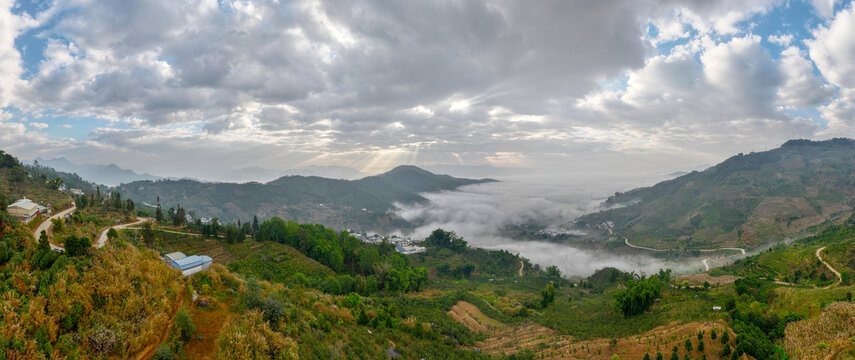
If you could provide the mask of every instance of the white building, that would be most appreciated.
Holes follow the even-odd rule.
[[[204,255],[201,256],[197,255],[187,256],[181,252],[174,252],[164,255],[162,258],[164,262],[168,265],[181,271],[183,276],[188,276],[195,273],[209,269],[214,259]]]
[[[426,252],[426,248],[421,246],[402,246],[398,245],[400,246],[395,246],[396,251],[405,255],[409,255],[413,254],[422,253]]]

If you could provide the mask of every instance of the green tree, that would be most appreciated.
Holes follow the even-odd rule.
[[[40,234],[37,249],[40,251],[49,251],[50,249],[50,245],[49,241],[48,236],[45,230],[42,230]]]
[[[649,354],[650,353],[645,353],[644,358],[643,356],[643,360],[651,360],[651,358]]]
[[[704,344],[703,340],[701,340],[698,342],[697,349],[699,352],[703,352],[704,350]]]
[[[626,289],[617,292],[614,296],[616,301],[615,306],[618,311],[626,317],[634,316],[642,313],[651,307],[655,300],[661,296],[661,286],[657,277],[651,277],[637,281],[631,280],[627,281]]]
[[[540,295],[541,293],[541,308],[545,308],[554,301],[555,295],[555,289],[551,284],[547,284],[545,288],[541,290]]]
[[[142,240],[145,245],[150,248],[154,246],[155,235],[150,222],[145,222],[142,227],[141,234]]]
[[[114,229],[116,228],[109,228],[106,234],[109,240],[110,239],[114,239],[118,238],[118,232]]]
[[[717,334],[715,330],[713,329],[710,336],[712,340],[715,340],[717,338]]]
[[[553,265],[548,267],[546,271],[548,277],[556,278],[560,278],[561,277],[561,273],[557,266]]]
[[[83,255],[85,255],[91,247],[90,239],[83,237],[78,237],[73,235],[66,238],[65,243],[65,250],[68,255],[73,257]]]
[[[720,340],[722,344],[726,344],[729,343],[730,338],[729,333],[728,331],[725,331],[722,333],[721,340]]]
[[[657,352],[655,359],[656,360],[663,360],[664,358],[661,352]]]
[[[693,346],[690,339],[686,339],[684,343],[684,346],[687,352],[689,352],[693,350]]]

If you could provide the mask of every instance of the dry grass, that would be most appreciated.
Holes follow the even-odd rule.
[[[846,302],[838,302],[828,305],[824,312],[817,317],[788,324],[785,333],[784,348],[793,359],[815,359],[836,358],[832,355],[845,355],[849,348],[855,344],[855,304]]]
[[[475,347],[488,354],[501,356],[516,353],[524,349],[534,352],[537,359],[610,359],[616,354],[622,359],[642,359],[646,352],[653,357],[660,351],[667,359],[675,345],[679,348],[678,354],[682,359],[686,353],[684,346],[686,339],[690,339],[694,348],[689,354],[691,358],[699,358],[704,355],[711,359],[716,359],[723,346],[718,339],[712,340],[709,335],[713,329],[719,334],[730,330],[724,321],[709,322],[673,323],[653,329],[643,334],[614,339],[596,339],[576,342],[572,336],[556,334],[554,330],[535,324],[527,324],[515,326],[507,326],[486,316],[471,304],[460,301],[448,312],[450,316],[471,330],[489,335],[486,340],[475,343]],[[706,348],[703,352],[697,351],[697,335],[700,330],[704,332],[703,339]],[[736,337],[731,331],[731,339]]]

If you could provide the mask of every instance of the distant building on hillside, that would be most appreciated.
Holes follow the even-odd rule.
[[[77,189],[71,188],[73,189],[68,189],[68,190],[72,195],[77,196],[83,196],[84,194],[84,193],[81,189]]]
[[[42,206],[25,197],[8,206],[6,210],[11,215],[15,217],[22,222],[27,223],[37,216],[49,214],[50,208]]]
[[[415,254],[419,253],[423,253],[426,252],[426,248],[421,246],[404,246],[398,245],[400,246],[395,246],[396,251],[405,255]]]
[[[174,252],[164,255],[162,258],[166,264],[181,271],[183,276],[188,276],[195,273],[209,269],[214,259],[204,255],[201,256],[197,255],[187,256],[181,252]]]

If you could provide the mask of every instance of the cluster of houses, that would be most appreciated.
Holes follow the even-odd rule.
[[[425,247],[417,245],[421,240],[415,240],[408,237],[401,237],[394,235],[388,237],[375,233],[356,233],[349,229],[346,229],[352,236],[363,242],[373,244],[380,244],[385,240],[390,244],[394,245],[396,250],[400,253],[407,255],[420,253],[424,253],[427,249]]]
[[[187,256],[181,252],[173,252],[163,256],[162,259],[166,264],[180,271],[184,277],[195,273],[209,269],[213,261],[211,257],[203,255],[195,255]]]
[[[25,197],[23,197],[7,207],[6,211],[11,215],[26,224],[36,217],[49,214],[52,206],[49,204],[43,206]]]

